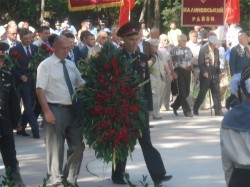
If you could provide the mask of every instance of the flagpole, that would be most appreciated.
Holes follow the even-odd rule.
[[[129,0],[129,13],[128,17],[129,15],[128,19],[130,22],[130,18],[131,10],[130,11],[131,3],[130,5],[131,2]]]

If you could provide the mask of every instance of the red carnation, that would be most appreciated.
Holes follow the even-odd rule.
[[[48,46],[46,44],[42,43],[40,46],[42,49],[47,50]]]
[[[108,126],[109,125],[107,120],[104,120],[104,122],[103,120],[101,124],[102,128],[106,129]]]
[[[22,60],[22,58],[21,54],[17,51],[13,51],[11,55],[16,58],[20,61]]]
[[[54,50],[52,48],[48,47],[46,50],[47,53],[52,54],[53,54]]]
[[[137,106],[130,106],[131,111],[134,112],[138,112],[139,111],[139,107]]]
[[[111,89],[110,89],[112,93],[115,93],[117,91],[116,87],[111,87]]]
[[[120,82],[120,78],[118,77],[112,77],[111,81],[114,83],[119,83]]]
[[[104,69],[107,70],[111,67],[110,66],[108,63],[104,63],[103,66]]]
[[[114,119],[115,123],[116,123],[120,122],[120,118],[119,117],[115,117]]]

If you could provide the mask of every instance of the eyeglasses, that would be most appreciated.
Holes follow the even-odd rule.
[[[104,40],[105,39],[108,39],[108,37],[100,37]]]
[[[17,35],[17,33],[8,33],[12,35]]]

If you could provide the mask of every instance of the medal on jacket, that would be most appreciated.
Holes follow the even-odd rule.
[[[4,74],[2,72],[2,76],[1,80],[4,81],[5,79],[4,78]]]
[[[140,65],[142,67],[143,73],[143,78],[145,78],[146,74],[145,73],[146,63],[145,62],[141,62]]]

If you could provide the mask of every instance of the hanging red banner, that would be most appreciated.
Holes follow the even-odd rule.
[[[226,22],[229,24],[235,23],[239,23],[240,21],[240,0],[228,0],[226,4]]]
[[[220,25],[224,25],[224,22],[225,0],[182,0],[182,15],[181,19],[182,26],[192,26],[196,25],[209,26],[215,25],[216,26]]]
[[[123,0],[68,0],[68,5],[69,11],[74,11],[89,10],[97,8],[106,8],[120,6],[123,4]]]

